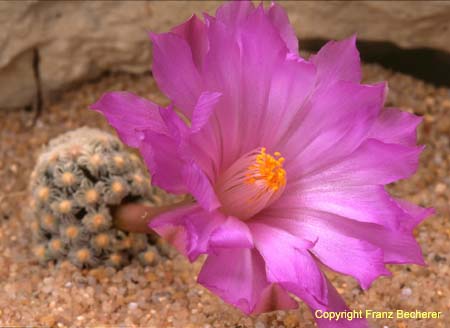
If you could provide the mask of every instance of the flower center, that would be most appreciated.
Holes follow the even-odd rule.
[[[248,167],[248,172],[246,175],[247,179],[246,182],[253,184],[260,183],[264,183],[267,189],[271,189],[275,191],[286,185],[286,172],[283,168],[283,163],[285,160],[279,152],[275,152],[273,156],[266,153],[266,148],[262,147],[259,153],[256,157],[255,163]]]
[[[222,205],[222,209],[226,214],[234,216],[243,220],[249,219],[279,198],[283,191],[286,184],[286,172],[283,167],[284,159],[279,152],[274,152],[272,155],[266,152],[266,148],[262,147],[250,152],[241,157],[226,170],[219,178],[216,187],[216,191]]]

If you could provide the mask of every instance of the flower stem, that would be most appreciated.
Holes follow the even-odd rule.
[[[114,226],[118,229],[135,233],[152,233],[152,230],[148,226],[152,219],[159,215],[187,205],[191,204],[193,200],[187,199],[177,203],[158,207],[148,205],[141,203],[125,203],[113,209],[112,214],[113,214]]]

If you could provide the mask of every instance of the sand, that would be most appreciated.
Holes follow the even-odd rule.
[[[27,182],[38,153],[44,144],[59,134],[83,125],[110,130],[102,116],[86,109],[106,90],[130,90],[161,103],[168,103],[157,91],[154,81],[150,75],[134,76],[116,74],[105,77],[98,81],[82,85],[62,94],[59,100],[46,105],[35,124],[31,125],[35,113],[23,111],[0,112],[0,326],[96,327],[100,326],[129,327],[206,327],[254,327],[259,328],[278,327],[314,327],[312,315],[303,303],[298,310],[276,312],[253,316],[245,316],[196,283],[202,260],[192,265],[180,255],[160,263],[154,267],[142,267],[137,260],[121,270],[105,267],[80,270],[66,261],[42,266],[33,257],[29,223],[21,214],[23,208],[27,207]],[[445,88],[436,88],[419,80],[372,65],[364,65],[364,74],[366,81],[388,80],[390,87],[388,106],[396,106],[425,117],[419,132],[419,142],[428,146],[422,155],[420,168],[415,176],[390,187],[392,193],[424,206],[436,208],[437,214],[419,226],[415,232],[428,265],[424,267],[413,265],[390,266],[393,276],[378,279],[368,291],[362,291],[353,278],[328,273],[334,284],[352,308],[379,311],[442,311],[441,319],[370,319],[372,327],[450,327],[450,216],[449,201],[450,183],[450,90]]]

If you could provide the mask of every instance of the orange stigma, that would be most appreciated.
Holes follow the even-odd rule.
[[[263,147],[257,155],[254,164],[248,166],[248,171],[246,174],[246,182],[251,184],[260,183],[264,183],[268,189],[271,189],[272,191],[276,191],[286,185],[286,172],[283,167],[284,159],[279,152],[275,152],[273,156],[267,153],[266,152],[266,148]]]

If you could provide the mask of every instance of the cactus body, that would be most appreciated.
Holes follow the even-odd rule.
[[[126,202],[149,202],[156,206],[161,205],[174,198],[151,186],[146,169],[138,156],[126,150],[117,138],[105,132],[89,128],[81,128],[62,135],[52,140],[39,158],[31,177],[30,185],[31,205],[29,210],[32,231],[36,244],[34,253],[41,262],[66,258],[79,267],[91,267],[101,263],[120,268],[135,257],[145,265],[154,265],[161,256],[167,256],[164,251],[160,252],[154,236],[124,232],[114,228],[111,212],[114,207]]]

